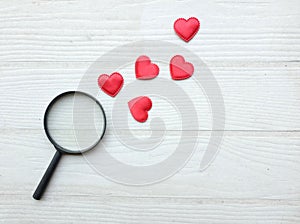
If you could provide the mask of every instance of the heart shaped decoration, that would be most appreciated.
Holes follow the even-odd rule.
[[[144,55],[139,57],[138,58],[135,63],[135,70],[136,78],[139,79],[147,80],[148,79],[152,79],[156,77],[159,73],[159,68],[156,64],[152,63],[149,57]]]
[[[152,106],[152,102],[151,99],[145,96],[140,96],[129,101],[128,104],[130,111],[134,119],[139,122],[145,122],[148,118],[148,111],[151,110]]]
[[[103,74],[99,76],[98,81],[98,86],[107,94],[112,97],[115,97],[121,89],[123,85],[124,81],[122,75],[116,72],[114,73],[112,73],[109,77],[107,74]]]
[[[192,76],[194,72],[194,68],[193,64],[190,63],[185,61],[184,57],[180,55],[177,55],[173,57],[170,62],[170,70],[171,76],[173,80],[181,80],[186,79]]]
[[[181,18],[177,19],[174,23],[174,29],[178,36],[185,41],[188,42],[195,36],[198,31],[200,27],[200,23],[198,19],[194,17],[192,17],[187,20],[183,18]]]

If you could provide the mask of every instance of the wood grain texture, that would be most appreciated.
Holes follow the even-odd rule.
[[[261,201],[245,200],[244,203],[238,203],[234,200],[216,200],[194,199],[166,198],[120,197],[89,195],[66,196],[62,197],[56,196],[46,202],[29,201],[25,196],[20,196],[20,205],[12,205],[8,202],[7,204],[1,205],[1,210],[5,212],[3,220],[6,222],[19,222],[20,218],[24,223],[36,220],[52,223],[165,223],[211,223],[215,224],[244,223],[258,223],[276,224],[285,223],[299,223],[299,217],[293,215],[299,212],[299,206],[296,202],[273,201],[268,206]],[[40,207],[31,215],[27,215],[30,210],[36,208],[36,206]],[[13,215],[12,211],[19,211]]]
[[[247,130],[280,131],[285,130],[294,131],[300,129],[300,121],[297,116],[300,112],[300,101],[297,95],[299,91],[299,69],[300,63],[275,63],[249,64],[242,67],[238,64],[224,66],[223,64],[218,64],[210,68],[218,82],[225,102],[226,122],[225,130]],[[9,63],[1,63],[2,69],[1,73],[0,91],[3,96],[0,115],[1,122],[0,127],[5,128],[41,128],[41,119],[49,101],[61,92],[76,89],[80,79],[90,64],[70,62],[62,63],[33,63]],[[211,130],[211,115],[210,106],[204,93],[195,85],[194,80],[190,80],[180,83],[180,87],[193,99],[194,106],[198,114],[200,130]],[[168,125],[166,129],[179,130],[178,114],[177,109],[172,109],[164,99],[156,97],[153,102],[157,109],[151,112],[151,117],[162,116]],[[100,91],[98,98],[103,105],[109,117],[115,100]],[[124,76],[126,85],[134,80],[134,68],[132,64],[121,71]],[[167,66],[163,65],[160,77],[168,79]],[[145,128],[132,119],[129,120],[131,128]],[[179,101],[177,107],[187,107],[185,101]],[[97,89],[97,75],[94,84]],[[125,103],[131,99],[123,98]],[[14,110],[14,113],[7,113]]]
[[[0,203],[0,223],[198,223],[221,224],[226,223],[249,224],[257,223],[270,224],[300,224],[300,149],[300,100],[299,96],[300,88],[300,3],[296,0],[258,0],[250,1],[238,0],[192,1],[168,0],[81,1],[63,0],[56,1],[44,0],[28,1],[13,0],[0,2]],[[211,132],[221,130],[212,130],[210,106],[204,93],[195,87],[193,79],[180,83],[181,87],[192,99],[198,115],[199,128],[198,132],[197,149],[185,167],[169,179],[153,185],[135,187],[118,184],[96,173],[81,156],[64,156],[42,201],[35,201],[30,197],[55,151],[44,134],[42,123],[44,110],[51,99],[61,92],[76,89],[81,78],[95,60],[113,48],[141,39],[162,40],[178,44],[192,51],[206,63],[218,82],[224,98],[226,114],[224,137],[218,156],[209,168],[203,172],[199,172],[199,163],[205,151]],[[150,119],[159,116],[167,123],[164,142],[153,151],[140,153],[126,148],[115,135],[111,121],[103,143],[110,154],[121,161],[137,165],[153,164],[166,158],[173,152],[181,135],[180,118],[176,109],[157,96],[153,101],[155,106],[150,115]],[[201,28],[197,36],[188,45],[177,38],[172,27],[175,18],[197,16],[201,22]],[[149,137],[149,123],[140,125],[129,116],[128,129],[117,130],[122,136]],[[99,91],[98,97],[110,118],[115,100]],[[120,69],[125,78],[125,86],[134,80],[133,64]],[[183,130],[189,136],[184,140],[186,144],[196,137],[194,130]],[[161,62],[161,76],[169,80],[168,67]],[[184,100],[176,106],[186,106]]]

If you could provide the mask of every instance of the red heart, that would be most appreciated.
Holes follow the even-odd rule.
[[[148,116],[148,112],[152,107],[152,103],[151,99],[145,96],[141,96],[133,99],[128,102],[128,105],[131,113],[134,119],[139,122],[144,122],[147,120]]]
[[[138,58],[135,63],[135,68],[136,78],[139,79],[152,79],[156,77],[159,73],[159,68],[156,64],[152,63],[149,57],[144,55],[139,57]]]
[[[181,80],[186,79],[192,76],[194,72],[194,67],[192,63],[186,62],[185,61],[184,57],[179,55],[177,55],[173,57],[170,62],[170,70],[171,76],[173,80]]]
[[[178,36],[182,39],[187,42],[191,40],[196,34],[198,31],[200,27],[200,23],[198,19],[194,17],[192,17],[187,20],[183,18],[180,18],[175,21],[174,25],[174,29]]]
[[[100,75],[98,79],[98,86],[107,94],[113,97],[116,96],[123,86],[124,80],[121,74],[120,74],[116,72],[114,73],[113,73],[109,76],[105,74]]]

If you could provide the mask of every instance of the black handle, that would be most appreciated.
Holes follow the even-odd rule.
[[[45,173],[38,186],[33,195],[33,198],[37,200],[40,200],[51,178],[52,174],[53,174],[58,163],[62,155],[62,153],[61,152],[57,150],[52,160]]]

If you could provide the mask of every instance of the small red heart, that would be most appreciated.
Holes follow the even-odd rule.
[[[179,55],[177,55],[173,57],[170,62],[170,70],[171,76],[173,80],[181,80],[186,79],[192,76],[194,72],[194,67],[192,63],[186,62],[185,61],[184,57]]]
[[[200,27],[200,23],[198,19],[194,17],[192,17],[187,20],[183,18],[180,18],[175,21],[174,25],[174,29],[178,36],[182,39],[187,42],[191,40],[196,34],[198,31]]]
[[[156,64],[152,63],[149,57],[144,55],[139,57],[138,57],[135,63],[135,68],[136,78],[145,80],[148,79],[152,79],[156,77],[159,73],[159,68]]]
[[[107,74],[103,74],[99,76],[98,81],[98,86],[107,94],[113,97],[115,97],[121,89],[123,85],[124,81],[124,80],[121,74],[120,74],[116,72],[114,73],[112,73],[109,77]]]
[[[148,112],[152,107],[152,103],[151,99],[145,96],[141,96],[133,99],[128,102],[128,105],[131,113],[134,119],[139,122],[144,122],[147,120],[148,116]]]

